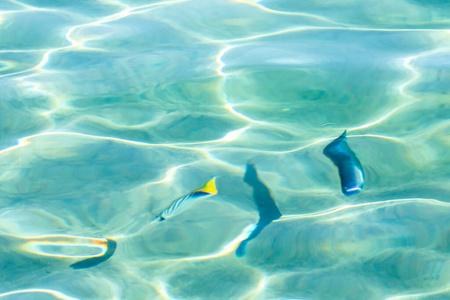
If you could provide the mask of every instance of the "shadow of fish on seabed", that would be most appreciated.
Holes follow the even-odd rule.
[[[244,177],[244,182],[251,186],[253,189],[253,199],[256,205],[259,212],[259,220],[255,227],[246,239],[241,242],[237,248],[235,253],[237,257],[241,257],[245,255],[246,247],[247,243],[258,236],[266,226],[267,226],[274,220],[279,219],[282,215],[279,210],[270,193],[270,191],[263,182],[259,179],[254,163],[248,161],[247,165],[246,170]]]
[[[341,188],[343,195],[350,196],[357,194],[363,189],[365,180],[362,166],[357,156],[348,145],[346,135],[347,131],[345,130],[343,134],[334,140],[324,148],[323,152],[335,165],[338,169],[341,183]]]
[[[103,255],[90,258],[80,261],[69,266],[74,269],[80,269],[89,268],[97,265],[104,262],[110,258],[114,253],[118,244],[112,239],[107,238],[107,248],[104,254]]]

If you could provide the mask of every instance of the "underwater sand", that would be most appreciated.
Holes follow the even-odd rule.
[[[178,0],[170,1],[134,0],[1,0],[0,13],[0,298],[9,299],[334,299],[450,299],[450,6],[447,1],[380,1]],[[348,143],[357,154],[366,174],[364,190],[348,198],[341,191],[337,168],[322,152],[325,146],[347,129]],[[247,160],[253,161],[283,216],[266,227],[259,236],[249,242],[245,256],[237,258],[234,251],[259,219],[250,186],[243,181]],[[218,195],[202,199],[185,211],[164,222],[149,222],[175,199],[203,185],[216,175]],[[105,252],[105,238],[113,238],[118,244],[113,256],[99,265],[78,270],[68,267],[75,262]]]

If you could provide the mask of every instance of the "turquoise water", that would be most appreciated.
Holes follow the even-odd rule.
[[[450,5],[448,1],[391,1],[185,0],[163,1],[141,0],[0,0],[0,16],[0,298],[15,299],[450,299],[450,155]],[[365,175],[364,189],[353,197],[342,195],[337,167],[322,153],[324,147],[346,130],[349,144],[361,162]],[[251,187],[243,181],[247,163],[250,159],[282,214],[247,244],[245,256],[237,258],[234,251],[258,221],[259,213]],[[202,198],[177,215],[162,222],[150,222],[174,200],[202,186],[215,175],[217,194]],[[118,247],[108,260],[90,268],[74,269],[69,265],[107,253],[106,238],[115,240]]]

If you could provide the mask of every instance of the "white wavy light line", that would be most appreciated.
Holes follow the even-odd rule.
[[[216,73],[220,76],[227,76],[227,74],[223,72],[223,69],[226,64],[222,61],[222,57],[230,50],[236,46],[226,46],[216,55],[215,60],[217,64],[216,71]]]
[[[324,211],[306,214],[290,215],[283,215],[280,219],[273,221],[274,223],[279,222],[283,222],[292,220],[312,218],[321,217],[327,215],[354,208],[361,207],[369,206],[382,205],[381,207],[389,206],[398,203],[405,202],[403,203],[412,202],[419,202],[430,203],[435,205],[450,206],[450,203],[440,201],[435,199],[415,198],[407,198],[405,199],[396,199],[381,201],[367,203],[363,203],[351,205],[344,205],[329,209]]]
[[[160,280],[156,285],[156,290],[158,294],[160,294],[163,298],[164,299],[175,299],[171,296],[170,296],[167,290],[165,282],[164,282]]]
[[[194,261],[198,261],[211,259],[225,256],[233,252],[237,247],[241,241],[247,237],[250,232],[254,229],[255,225],[253,224],[248,226],[235,238],[222,248],[222,249],[215,253],[199,256],[187,257],[183,258],[169,259],[155,260],[148,263],[149,264],[159,263],[164,262],[173,262]]]
[[[106,243],[104,238],[95,238],[91,237],[74,235],[66,234],[53,234],[49,235],[42,235],[28,236],[24,236],[10,235],[21,239],[34,239],[51,238],[55,238],[62,237],[60,238],[78,239],[82,239],[94,241],[104,242]]]
[[[411,104],[412,103],[407,103],[403,104],[394,108],[390,111],[378,119],[374,121],[361,125],[360,126],[348,129],[348,131],[351,131],[363,129],[376,125],[384,121],[394,114],[398,111]]]
[[[278,154],[283,154],[296,152],[313,146],[319,144],[336,139],[336,137],[332,137],[330,138],[324,138],[317,140],[314,141],[306,145],[292,149],[293,150],[277,151],[262,151],[252,150],[255,152],[263,152],[267,153],[268,152]],[[396,142],[402,143],[404,142],[400,139],[394,137],[390,137],[381,135],[363,134],[361,135],[353,135],[347,136],[347,138],[358,137],[371,137],[378,138],[395,141]],[[341,129],[341,133],[343,130],[345,129]],[[346,130],[350,132],[350,129]]]
[[[421,77],[421,73],[414,68],[412,64],[412,61],[419,59],[419,58],[429,56],[440,53],[447,53],[449,50],[449,48],[436,48],[438,49],[433,49],[429,51],[423,52],[406,58],[402,60],[402,65],[411,72],[412,72],[412,74],[411,78],[399,86],[398,89],[400,93],[402,95],[414,98],[410,95],[404,91],[406,87],[417,81]]]
[[[7,50],[0,50],[0,53],[27,53],[40,52],[44,52],[52,50],[50,49],[29,49],[25,50],[15,49],[9,49]]]
[[[239,118],[253,123],[264,124],[265,124],[265,122],[252,119],[249,117],[235,110],[234,106],[231,104],[227,103],[225,106],[225,109],[229,111],[231,113]]]
[[[96,21],[90,23],[78,25],[71,28],[66,34],[66,39],[74,45],[80,43],[71,37],[71,35],[75,29],[82,27],[88,27],[94,25],[107,23],[111,22],[116,21],[129,16],[133,14],[137,14],[142,12],[149,8],[161,6],[165,6],[185,2],[191,0],[174,0],[172,1],[167,1],[154,3],[135,7],[130,7],[126,6],[127,8],[120,12],[100,19]]]
[[[153,181],[146,184],[144,186],[156,185],[168,182],[172,182],[177,171],[177,170],[187,166],[189,166],[194,163],[186,163],[188,164],[184,164],[173,167],[166,171],[165,174],[164,178],[163,178],[159,180]]]
[[[356,135],[357,134],[353,135],[347,136],[347,138],[356,137],[371,137],[378,138],[395,141],[396,142],[403,143],[402,139],[394,137],[391,137],[383,135],[367,134],[362,134]]]
[[[272,154],[282,154],[293,153],[312,147],[312,146],[336,139],[336,137],[331,137],[329,138],[323,138],[309,143],[303,146],[299,147],[289,150],[282,150],[278,151],[270,150],[246,149],[246,151],[253,153],[264,153],[269,155]],[[370,137],[384,139],[393,141],[399,143],[404,143],[404,141],[398,138],[385,136],[381,135],[363,134],[359,135],[355,135],[347,136],[347,138],[358,137]],[[230,148],[226,148],[216,147],[212,150],[216,151],[225,149],[229,149]],[[208,157],[211,158],[211,153],[208,153]],[[343,128],[341,132],[344,130]]]
[[[248,126],[228,133],[223,137],[217,140],[208,141],[204,142],[188,143],[157,144],[129,140],[105,136],[101,136],[71,132],[48,132],[40,133],[18,139],[18,144],[4,149],[0,150],[0,155],[26,146],[30,145],[30,140],[37,137],[50,135],[70,135],[95,139],[100,140],[109,140],[117,142],[141,146],[162,147],[187,150],[192,151],[198,151],[204,155],[207,160],[211,158],[209,153],[204,149],[184,147],[187,145],[198,145],[232,141],[236,139],[250,127]],[[284,151],[264,151],[252,150],[252,152],[263,153],[282,154],[296,152],[321,143],[335,139],[334,137],[330,138],[326,138],[318,140],[304,146],[290,150]],[[347,137],[364,137],[366,136],[385,139],[389,139],[399,142],[400,140],[395,138],[378,135],[353,135]],[[166,182],[166,180],[170,180],[173,174],[167,174],[168,177],[158,183]],[[221,148],[217,148],[214,150],[218,150]]]
[[[169,147],[171,146],[156,144],[151,144],[147,143],[128,140],[111,137],[103,136],[99,136],[79,133],[69,132],[43,132],[45,133],[40,133],[25,137],[18,139],[18,144],[4,149],[0,150],[0,154],[14,150],[23,147],[27,146],[31,143],[29,140],[37,137],[51,135],[71,135],[91,138],[105,140],[110,140],[138,145],[143,145],[160,146],[164,147],[165,146]]]
[[[89,138],[101,140],[109,140],[118,142],[131,144],[141,146],[164,147],[170,148],[181,149],[196,151],[203,151],[202,153],[207,156],[207,153],[201,149],[185,147],[183,146],[190,145],[198,145],[214,143],[223,142],[227,142],[231,141],[235,139],[241,134],[248,128],[246,127],[240,129],[228,132],[225,136],[219,139],[215,140],[201,142],[183,143],[160,144],[154,143],[149,143],[118,138],[114,137],[104,136],[100,136],[89,134],[70,132],[57,131],[53,132],[45,132],[32,135],[18,139],[18,144],[4,149],[0,150],[0,154],[1,154],[21,148],[30,145],[30,139],[42,136],[61,135],[70,135]]]
[[[82,236],[63,234],[56,234],[32,236],[23,236],[6,233],[2,233],[3,236],[7,236],[22,240],[26,240],[17,246],[20,250],[39,255],[55,257],[72,257],[76,258],[100,256],[103,255],[106,250],[107,242],[105,238],[95,238]],[[96,248],[100,250],[97,254],[81,255],[72,255],[60,253],[56,253],[44,252],[39,249],[43,246],[56,246],[63,247]]]
[[[419,58],[432,55],[443,52],[444,53],[448,52],[449,48],[438,48],[415,55],[402,59],[402,66],[411,72],[412,74],[411,78],[410,78],[403,83],[398,86],[398,90],[401,95],[410,99],[409,101],[403,104],[396,107],[387,113],[383,116],[376,120],[360,126],[353,128],[349,129],[349,131],[356,130],[364,129],[378,124],[384,121],[390,117],[395,113],[400,110],[417,102],[418,99],[405,91],[406,88],[421,78],[421,73],[413,67],[412,62],[413,61]]]
[[[262,297],[256,297],[261,293],[264,291],[267,285],[267,278],[263,273],[262,276],[258,283],[258,285],[254,288],[250,290],[247,294],[242,296],[241,299],[262,299]]]
[[[103,246],[98,245],[80,244],[76,244],[68,242],[36,242],[32,241],[25,244],[21,246],[22,250],[33,254],[38,255],[49,257],[70,258],[84,258],[99,257],[104,255],[107,249]],[[66,247],[71,248],[94,248],[99,249],[97,253],[82,255],[75,255],[65,254],[57,252],[45,252],[40,248],[44,246],[52,246],[56,247],[57,246],[62,248]]]
[[[28,4],[23,3],[19,1],[13,0],[9,0],[9,1],[18,5],[25,8],[26,10],[37,11],[58,11],[55,9],[43,8],[32,6]],[[13,12],[21,13],[24,11],[14,11]],[[8,12],[12,12],[10,11],[5,11]]]
[[[125,8],[125,9],[129,7],[129,6],[123,3],[119,0],[100,0],[98,1],[106,4],[111,5],[112,5]]]
[[[412,72],[413,75],[412,78],[406,81],[402,84],[398,86],[399,93],[402,95],[407,96],[411,96],[404,92],[406,87],[416,80],[420,77],[419,72],[414,69],[411,64],[411,61],[415,58],[412,56],[410,57],[408,57],[402,60],[402,66]]]
[[[297,27],[264,34],[256,35],[249,37],[234,39],[219,41],[222,42],[235,42],[251,40],[266,37],[293,32],[309,30],[334,30],[357,31],[405,32],[447,32],[447,30],[437,29],[384,29],[362,28],[346,28],[324,27]],[[404,92],[405,88],[410,85],[421,77],[419,72],[412,67],[411,61],[423,56],[426,56],[441,52],[447,51],[447,49],[435,49],[403,59],[402,65],[413,73],[412,77],[398,87],[399,92],[404,96],[414,99],[415,98]],[[365,129],[381,123],[386,120],[400,110],[414,103],[416,101],[411,101],[398,106],[377,119],[368,123],[352,128],[348,129],[348,131]],[[228,45],[218,53],[215,60],[217,64],[216,73],[221,76],[227,76],[228,74],[222,71],[226,64],[222,61],[222,57],[230,50],[239,46],[236,45],[232,46]],[[236,111],[232,105],[227,103],[225,107],[229,111],[236,116],[247,121],[258,123],[263,123],[263,122],[254,120]]]
[[[10,74],[6,74],[9,76],[41,69],[48,63],[50,55],[55,52],[72,48],[79,47],[83,46],[83,42],[79,41],[72,37],[72,35],[76,29],[107,23],[119,20],[133,14],[141,13],[143,10],[152,8],[154,7],[170,5],[185,2],[191,0],[175,0],[169,1],[160,2],[134,7],[127,7],[122,11],[102,18],[93,22],[74,26],[68,30],[68,31],[65,35],[66,40],[71,44],[66,46],[51,49],[45,52],[41,60],[37,65],[32,68],[26,70]],[[16,80],[22,80],[34,75],[28,75],[20,78],[16,78]],[[31,10],[38,10],[38,8],[31,7],[25,6]],[[102,49],[94,49],[100,51]]]
[[[237,3],[243,3],[257,8],[265,12],[282,15],[297,16],[307,17],[310,18],[342,26],[348,26],[348,24],[339,23],[328,19],[325,17],[320,16],[308,13],[294,12],[290,12],[274,10],[266,7],[258,3],[260,1],[258,0],[230,0]]]
[[[78,298],[74,298],[57,291],[49,289],[24,289],[22,290],[17,290],[1,294],[0,293],[0,298],[9,296],[14,295],[26,293],[45,293],[50,294],[59,299],[64,300],[79,300]]]
[[[443,32],[447,33],[447,30],[441,29],[382,29],[372,28],[350,27],[344,27],[340,28],[336,27],[326,27],[304,26],[297,27],[293,27],[271,32],[249,36],[247,37],[232,39],[217,40],[213,40],[214,42],[219,43],[232,43],[236,42],[249,41],[257,39],[269,37],[284,34],[305,31],[327,31],[325,30],[334,31],[351,31],[374,32]]]
[[[406,294],[398,295],[386,298],[386,300],[401,300],[405,299],[408,300],[415,299],[419,299],[420,297],[424,297],[429,296],[436,295],[450,291],[450,286],[447,286],[447,287],[435,291],[418,293]]]
[[[241,128],[230,132],[225,135],[220,141],[233,141],[235,140],[248,129],[250,128],[250,126],[246,126],[246,127]]]

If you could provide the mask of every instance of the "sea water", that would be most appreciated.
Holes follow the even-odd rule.
[[[215,0],[0,0],[0,298],[15,299],[450,299],[450,206],[449,202],[450,66],[450,5],[448,1],[404,0],[361,1]],[[346,130],[349,145],[361,162],[366,180],[363,191],[349,198],[341,193],[337,167],[322,153],[324,147]],[[234,251],[259,219],[251,188],[243,180],[247,161],[253,163],[283,216],[267,226],[257,237],[249,242],[244,256],[237,258]],[[203,198],[181,213],[163,222],[150,222],[174,200],[202,186],[215,175],[218,195]],[[85,269],[72,269],[71,264],[106,253],[106,238],[116,240],[117,250],[107,261]]]

